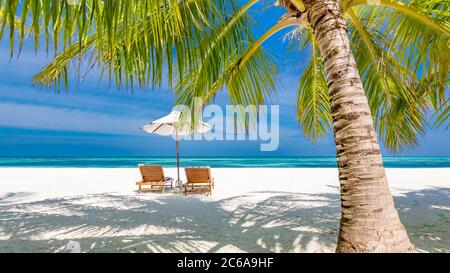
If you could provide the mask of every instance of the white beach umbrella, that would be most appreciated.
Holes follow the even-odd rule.
[[[179,184],[180,178],[180,173],[179,169],[180,165],[179,160],[179,136],[183,136],[190,135],[197,133],[205,133],[211,130],[211,126],[207,123],[201,122],[201,124],[193,129],[190,123],[181,123],[181,117],[182,113],[178,111],[174,111],[170,113],[170,114],[152,122],[142,128],[146,132],[163,136],[176,136],[176,147],[177,169],[177,181]]]

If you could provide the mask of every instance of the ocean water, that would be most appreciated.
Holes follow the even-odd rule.
[[[139,164],[158,164],[167,167],[176,167],[176,159],[171,157],[103,157],[95,158],[91,157],[87,158],[69,157],[35,157],[31,158],[19,157],[0,158],[0,168],[9,167],[76,168],[122,168],[135,167]],[[337,167],[336,161],[335,157],[247,157],[243,158],[231,157],[183,157],[180,159],[182,167],[191,166],[210,166],[216,168],[333,168]],[[384,157],[384,163],[386,168],[450,168],[450,157]]]

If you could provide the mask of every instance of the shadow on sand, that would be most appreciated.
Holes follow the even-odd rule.
[[[13,204],[15,197],[23,198],[26,193],[11,193],[0,199],[0,252],[68,252],[68,244],[76,242],[83,252],[224,252],[230,251],[257,252],[333,252],[335,247],[339,222],[339,196],[334,194],[311,195],[281,192],[254,192],[247,195],[214,201],[201,197],[157,196],[150,194],[143,197],[106,194],[59,199],[51,199],[37,202]],[[439,252],[450,252],[450,188],[433,188],[405,194],[395,198],[397,208],[414,244],[422,251]]]

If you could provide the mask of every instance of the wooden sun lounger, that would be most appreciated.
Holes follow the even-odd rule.
[[[164,172],[162,166],[156,165],[139,165],[139,169],[142,176],[142,180],[135,183],[139,186],[138,191],[140,193],[143,191],[161,191],[161,193],[164,193],[166,183],[170,183],[173,189],[173,179],[169,177],[164,177]]]
[[[211,174],[211,169],[208,167],[189,167],[185,169],[187,181],[184,185],[184,191],[186,196],[188,192],[191,193],[207,193],[210,195],[212,194],[212,190],[214,187],[214,179]]]

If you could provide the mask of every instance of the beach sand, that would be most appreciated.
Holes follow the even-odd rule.
[[[0,252],[237,252],[333,252],[336,245],[340,213],[337,169],[212,169],[217,184],[212,196],[194,195],[186,197],[174,191],[162,195],[157,193],[137,193],[135,184],[140,178],[138,169],[97,169],[5,168],[0,170]],[[388,169],[387,174],[400,216],[413,242],[421,252],[450,252],[450,169]],[[175,178],[176,169],[166,169],[166,174]]]

